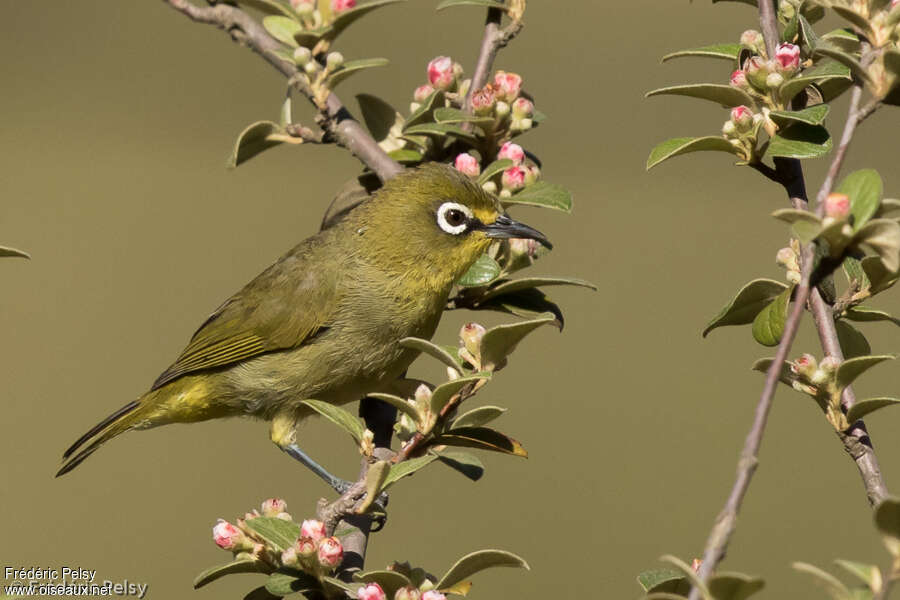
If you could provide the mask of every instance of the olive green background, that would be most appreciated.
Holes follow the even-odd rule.
[[[3,412],[0,563],[5,566],[96,568],[99,578],[149,583],[149,598],[238,598],[261,582],[261,576],[238,575],[193,592],[191,578],[202,569],[230,558],[212,544],[210,529],[217,517],[234,518],[269,496],[283,496],[296,519],[311,515],[325,487],[271,445],[264,423],[237,420],[168,427],[118,438],[66,478],[53,479],[61,451],[90,425],[147,389],[209,312],[290,246],[314,232],[333,192],[360,168],[354,159],[337,147],[280,147],[231,172],[223,167],[235,135],[251,121],[276,118],[285,86],[273,69],[211,27],[195,24],[157,0],[3,1],[0,29],[0,192],[0,242],[29,250],[34,259],[0,261],[0,381]],[[559,288],[552,293],[567,313],[567,329],[535,332],[478,400],[511,408],[498,426],[523,442],[531,457],[484,456],[487,475],[477,484],[435,466],[394,488],[387,528],[372,538],[369,566],[407,559],[438,573],[471,549],[499,546],[527,557],[533,572],[493,571],[477,576],[472,598],[636,597],[635,575],[665,553],[696,557],[731,484],[736,460],[763,381],[749,364],[774,352],[754,344],[747,328],[726,328],[700,339],[700,328],[743,283],[755,277],[782,277],[773,260],[788,232],[767,214],[785,204],[780,189],[720,154],[684,156],[647,173],[643,166],[651,145],[670,136],[716,134],[727,113],[714,105],[682,98],[642,98],[646,90],[672,83],[727,79],[728,63],[691,59],[660,66],[665,51],[736,38],[756,22],[753,10],[743,5],[651,1],[562,3],[531,1],[524,34],[500,55],[495,67],[520,72],[548,122],[519,140],[543,158],[545,177],[574,190],[575,216],[536,209],[516,209],[515,216],[547,233],[558,248],[531,273],[578,276],[597,282],[600,292]],[[768,577],[764,598],[813,597],[819,591],[789,564],[801,559],[825,566],[835,557],[885,562],[856,470],[812,401],[782,387],[778,395],[756,475],[725,567]],[[374,13],[346,32],[337,47],[349,58],[386,56],[391,65],[345,82],[338,93],[354,111],[353,95],[365,90],[405,108],[431,57],[448,53],[471,71],[481,34],[482,11],[473,7],[434,12],[436,1],[417,0]],[[900,195],[895,145],[900,109],[881,111],[859,131],[847,168],[876,167],[884,174],[888,195]],[[304,446],[338,472],[351,477],[359,464],[352,443],[326,422],[314,421],[300,432]],[[870,417],[870,428],[889,486],[900,487],[900,410]],[[860,381],[859,396],[898,395],[900,366],[888,363]],[[900,331],[889,324],[862,324],[876,352],[900,351]],[[449,344],[464,320],[503,321],[494,315],[448,313],[436,337]],[[807,325],[794,352],[819,350]],[[826,163],[806,163],[811,188],[816,189]],[[900,313],[895,289],[873,305]],[[420,360],[415,373],[439,377],[439,368]],[[311,124],[312,112],[299,101],[294,118]],[[833,133],[842,122],[843,102],[829,119]]]

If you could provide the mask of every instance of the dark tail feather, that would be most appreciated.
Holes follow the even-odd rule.
[[[138,408],[140,401],[136,400],[127,404],[107,417],[88,431],[72,444],[63,454],[63,459],[69,459],[56,474],[57,477],[66,473],[73,469],[97,449],[97,448],[111,436],[99,434],[109,433],[110,427],[126,415]],[[100,436],[70,459],[68,458],[88,441],[99,435]]]

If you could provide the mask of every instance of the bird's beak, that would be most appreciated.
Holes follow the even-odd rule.
[[[552,249],[552,245],[545,235],[537,230],[529,226],[514,220],[505,215],[500,214],[493,223],[483,225],[480,229],[484,231],[486,236],[490,238],[500,239],[517,238],[532,239],[537,241],[549,249]]]

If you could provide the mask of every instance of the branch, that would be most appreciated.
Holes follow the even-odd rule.
[[[505,28],[500,28],[503,10],[498,8],[488,8],[485,29],[476,65],[464,103],[463,108],[466,112],[471,112],[471,99],[474,92],[484,87],[496,56],[500,49],[506,46],[523,29],[522,16],[524,9],[524,0],[509,0],[511,21]]]
[[[238,7],[226,4],[216,4],[206,7],[197,6],[186,0],[162,0],[195,22],[213,25],[227,32],[234,41],[253,50],[289,80],[290,87],[316,104],[313,92],[302,77],[296,65],[278,54],[286,48],[275,39],[254,19]],[[348,150],[365,165],[375,172],[383,182],[404,170],[402,166],[388,156],[366,130],[352,116],[335,94],[330,93],[320,111],[320,124],[332,140]]]

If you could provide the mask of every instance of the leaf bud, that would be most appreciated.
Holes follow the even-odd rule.
[[[343,557],[343,548],[341,542],[335,537],[329,537],[321,540],[319,543],[317,556],[319,565],[326,569],[331,570],[337,567],[341,564]]]
[[[357,593],[357,600],[386,600],[386,594],[378,583],[371,582],[362,587],[358,588]]]
[[[301,46],[294,50],[293,54],[293,58],[296,65],[303,67],[310,61],[312,56],[309,48]]]
[[[513,133],[521,133],[528,130],[532,128],[533,122],[531,118],[514,118],[510,125],[510,131]]]
[[[498,100],[495,106],[494,113],[498,121],[503,121],[510,113],[510,108],[509,104],[503,101]]]
[[[311,519],[302,521],[300,533],[301,538],[311,538],[315,543],[326,537],[326,530],[325,525],[322,521]]]
[[[735,138],[737,135],[737,129],[733,121],[729,120],[723,124],[722,133],[725,138]]]
[[[370,457],[373,455],[375,449],[374,440],[374,434],[370,429],[365,429],[360,441],[360,452],[363,456]]]
[[[338,69],[343,65],[344,59],[343,55],[339,52],[332,52],[327,55],[326,60],[326,68],[330,71],[334,71]]]
[[[826,197],[824,205],[825,215],[834,219],[839,220],[847,218],[850,213],[850,199],[846,194],[836,193],[831,193]]]
[[[430,61],[427,68],[427,72],[429,83],[436,89],[445,91],[450,89],[455,81],[453,61],[450,57],[444,56],[438,56]]]
[[[477,159],[468,153],[460,153],[456,158],[454,163],[455,169],[470,177],[477,177],[481,171],[480,166]]]
[[[491,181],[488,181],[482,184],[482,188],[487,192],[491,194],[497,194],[497,186],[495,182]]]
[[[525,160],[525,154],[523,148],[518,144],[511,142],[505,142],[501,147],[497,155],[497,159],[508,159],[513,161],[514,165],[519,165]]]
[[[484,327],[477,323],[471,322],[466,324],[461,328],[459,336],[464,350],[476,361],[472,363],[480,366],[480,355],[481,341],[486,331]]]
[[[772,90],[775,90],[781,87],[784,82],[784,77],[780,73],[774,72],[768,75],[766,79],[766,87]]]
[[[500,70],[495,73],[494,80],[494,88],[496,89],[498,98],[508,103],[513,102],[519,95],[521,90],[522,80],[521,76],[515,73],[510,73]]]

